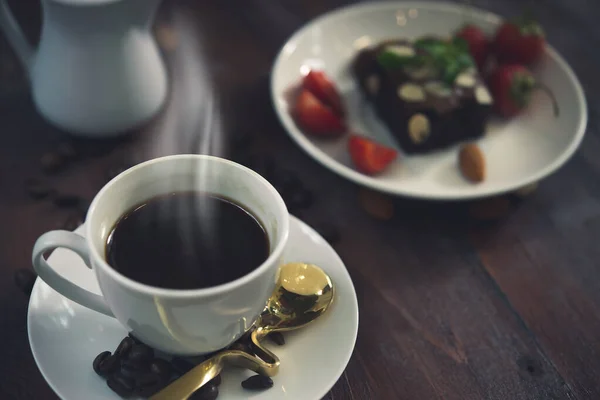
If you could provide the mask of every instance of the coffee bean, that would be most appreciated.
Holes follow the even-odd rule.
[[[165,387],[165,384],[163,384],[157,381],[153,381],[155,382],[145,385],[141,385],[137,387],[135,391],[138,396],[145,398],[149,397],[153,395]]]
[[[127,358],[129,361],[142,363],[146,364],[150,364],[154,357],[154,353],[153,349],[148,346],[141,344],[135,344],[130,351]]]
[[[28,194],[31,198],[35,200],[39,200],[48,197],[52,192],[51,188],[40,181],[36,179],[32,178],[27,180],[25,184],[26,190]]]
[[[182,375],[186,373],[196,366],[192,363],[184,359],[177,357],[173,357],[170,362],[170,363],[172,367],[178,374]]]
[[[83,200],[81,197],[75,195],[71,195],[67,194],[68,195],[60,195],[56,196],[53,200],[53,202],[57,207],[62,208],[73,208],[79,206]]]
[[[16,285],[21,291],[27,295],[30,295],[36,280],[37,276],[35,272],[29,269],[21,268],[23,269],[18,269],[15,273],[14,277],[14,281]]]
[[[108,387],[121,397],[128,397],[132,395],[134,390],[134,383],[129,379],[119,374],[115,374],[107,380]]]
[[[113,375],[112,377],[116,379],[124,386],[129,390],[133,391],[135,388],[135,380],[129,378],[124,375],[123,375],[121,371],[116,371]]]
[[[120,343],[115,351],[115,354],[123,358],[127,356],[129,352],[133,347],[135,343],[130,337],[125,337]]]
[[[278,345],[281,346],[285,344],[285,340],[283,334],[280,332],[271,332],[267,337],[273,342]]]
[[[58,145],[56,150],[57,154],[63,158],[63,159],[68,160],[75,158],[77,156],[77,152],[74,146],[69,142],[63,142]]]
[[[121,364],[121,369],[119,370],[120,374],[128,379],[132,380],[132,381],[136,382],[140,380],[144,380],[146,377],[147,373],[130,367],[130,365],[124,364],[122,366]]]
[[[104,360],[110,356],[111,355],[110,351],[105,351],[101,353],[94,359],[93,364],[93,370],[99,375],[104,376],[104,372],[101,371],[100,366]]]
[[[249,390],[259,390],[271,388],[273,386],[273,382],[271,378],[266,376],[260,375],[255,375],[242,382],[242,387]]]
[[[149,364],[142,363],[131,360],[124,360],[121,364],[121,368],[120,370],[123,375],[127,377],[136,381],[142,379],[150,370]]]
[[[170,378],[172,369],[171,364],[163,359],[155,358],[150,365],[150,371],[156,375],[161,381],[166,381]]]
[[[150,369],[150,363],[142,361],[126,359],[121,362],[121,370],[127,370],[128,373],[133,374],[143,373],[147,373],[151,372]]]
[[[191,395],[188,399],[191,400],[213,400],[217,398],[219,393],[217,386],[209,382],[202,387]]]
[[[137,387],[152,386],[158,386],[158,385],[161,381],[161,380],[155,373],[151,372],[147,372],[143,373],[139,373],[136,375],[135,382]],[[162,382],[166,384],[166,381]]]
[[[214,384],[216,386],[220,386],[222,382],[221,374],[218,375],[210,381],[208,382]]]
[[[113,373],[119,369],[120,365],[120,360],[117,356],[113,355],[109,355],[108,357],[104,358],[98,367],[98,371],[101,376],[107,376]]]
[[[45,172],[52,173],[57,171],[65,165],[65,160],[57,153],[53,152],[49,152],[42,155],[40,159],[40,163],[42,168]]]
[[[105,351],[97,355],[92,364],[92,366],[98,375],[106,377],[114,372],[119,369],[120,365],[120,361],[119,357],[110,354],[110,351]]]
[[[130,337],[134,342],[134,344],[142,344],[142,343],[139,339],[134,336],[132,332],[131,331],[128,335],[128,337]]]

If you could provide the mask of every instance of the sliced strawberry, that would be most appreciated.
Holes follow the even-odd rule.
[[[362,172],[371,175],[380,173],[385,169],[396,159],[397,155],[396,150],[389,148],[367,138],[356,135],[351,135],[349,139],[348,146],[351,157],[357,169]]]
[[[335,136],[345,131],[345,125],[341,118],[334,114],[335,113],[315,97],[310,91],[303,89],[297,99],[293,112],[299,125],[310,133],[323,136]]]
[[[311,70],[304,79],[302,86],[313,94],[322,102],[333,110],[337,115],[342,116],[346,113],[340,96],[335,86],[330,79],[326,76],[324,72],[315,70]]]

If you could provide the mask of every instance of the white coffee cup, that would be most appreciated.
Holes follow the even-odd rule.
[[[254,322],[262,310],[274,287],[289,233],[289,214],[282,198],[269,182],[255,172],[243,166],[221,158],[201,155],[176,155],[155,159],[135,166],[119,175],[102,188],[91,204],[86,218],[85,238],[75,233],[66,231],[53,231],[45,233],[36,241],[32,255],[34,267],[40,278],[64,296],[86,307],[116,318],[128,330],[145,343],[155,348],[172,354],[191,355],[206,353],[221,349],[239,338]],[[267,233],[270,244],[270,254],[266,261],[248,274],[231,282],[208,288],[189,290],[168,289],[149,286],[126,277],[107,264],[105,256],[107,237],[118,220],[134,206],[160,194],[191,190],[204,191],[228,198],[244,206],[260,220]],[[43,253],[59,247],[70,249],[77,253],[95,273],[102,295],[93,294],[59,275],[44,259]]]

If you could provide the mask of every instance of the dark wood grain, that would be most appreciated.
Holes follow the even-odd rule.
[[[311,225],[327,222],[339,228],[341,238],[335,247],[347,265],[359,296],[360,324],[358,340],[350,365],[325,399],[334,400],[361,399],[600,399],[600,246],[596,245],[600,232],[600,82],[596,77],[600,69],[598,16],[600,3],[582,0],[565,3],[558,0],[530,1],[546,30],[550,41],[572,65],[586,90],[590,116],[589,129],[581,149],[565,167],[543,182],[535,195],[522,201],[506,219],[494,224],[480,225],[470,222],[463,204],[443,204],[394,199],[395,215],[390,221],[375,220],[361,209],[358,200],[359,188],[320,167],[294,145],[278,122],[270,104],[268,80],[273,59],[286,38],[307,21],[349,1],[263,0],[204,2],[185,0],[164,2],[155,25],[173,81],[170,102],[156,120],[122,140],[107,142],[76,142],[83,155],[56,174],[48,175],[41,171],[39,157],[70,137],[47,124],[35,111],[24,74],[7,42],[0,36],[0,109],[3,143],[0,147],[0,332],[0,358],[0,399],[56,399],[36,368],[28,345],[26,327],[27,296],[16,289],[12,275],[20,268],[29,268],[32,244],[41,233],[62,226],[70,214],[46,201],[30,199],[25,190],[25,181],[34,176],[61,192],[91,199],[114,171],[145,159],[173,153],[208,151],[245,162],[249,154],[271,157],[279,168],[292,170],[317,197],[314,206],[298,214]],[[30,40],[36,43],[40,29],[40,13],[37,1],[10,1]],[[200,123],[214,116],[221,122],[209,126],[212,132],[219,132],[218,140],[185,130],[175,123],[189,106],[198,107]],[[516,0],[475,0],[468,3],[508,16],[518,14],[523,2]],[[189,55],[201,60],[201,69],[189,72]]]

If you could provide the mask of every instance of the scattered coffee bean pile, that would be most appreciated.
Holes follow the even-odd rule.
[[[77,141],[72,140],[62,142],[42,155],[40,159],[40,166],[43,173],[48,176],[64,170],[67,167],[82,159],[103,156],[111,152],[121,142],[113,140],[99,142],[95,141]],[[77,195],[60,193],[48,184],[45,178],[34,177],[25,180],[25,190],[31,199],[38,201],[47,199],[57,208],[67,211],[68,214],[63,222],[56,226],[57,229],[74,230],[83,223],[90,202]],[[106,173],[106,181],[110,180],[130,166],[126,162],[119,165],[110,167]]]
[[[108,351],[100,353],[93,362],[93,369],[99,375],[107,379],[107,384],[115,393],[124,398],[136,396],[141,397],[149,397],[156,393],[173,380],[189,371],[194,365],[185,360],[178,358],[169,361],[156,357],[153,349],[137,340],[132,335],[123,339],[113,354]],[[220,375],[202,387],[192,398],[200,400],[215,400],[218,395],[218,386],[221,382]]]
[[[131,337],[125,337],[112,355],[109,351],[101,352],[93,362],[93,369],[99,375],[107,379],[107,384],[115,393],[124,398],[135,396],[148,397],[162,389],[171,379],[174,371],[170,363],[159,358],[154,358],[154,350]]]
[[[197,365],[186,359],[174,356],[170,361],[156,357],[154,350],[131,335],[121,341],[114,353],[107,351],[101,353],[93,360],[93,368],[96,373],[107,380],[107,386],[122,398],[139,397],[149,397],[161,390],[174,380],[188,372]],[[212,400],[217,399],[222,378],[218,375],[189,398],[195,400]],[[263,390],[273,387],[273,382],[271,378],[259,375],[255,375],[242,382],[242,387],[251,390]],[[281,333],[272,333],[267,337],[280,346],[286,343]],[[249,346],[238,341],[229,347],[250,351]],[[195,361],[199,363],[207,359],[213,355],[208,355]],[[246,336],[241,339],[243,341]]]

